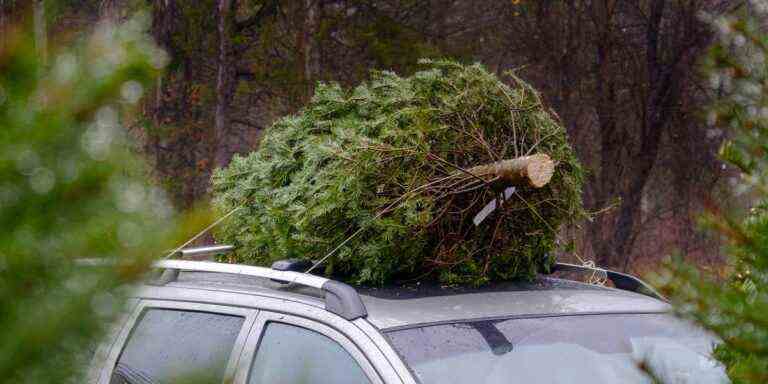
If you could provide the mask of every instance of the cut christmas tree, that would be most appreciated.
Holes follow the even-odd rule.
[[[434,280],[451,284],[479,284],[497,280],[528,279],[551,267],[561,224],[582,218],[581,191],[583,173],[562,127],[531,86],[511,74],[512,87],[478,65],[463,65],[448,61],[423,61],[426,69],[406,78],[389,72],[374,72],[371,81],[348,91],[335,84],[319,85],[313,99],[299,115],[284,117],[267,129],[258,150],[244,157],[235,157],[228,168],[216,171],[213,178],[214,204],[223,214],[241,206],[217,233],[218,240],[236,245],[235,261],[263,265],[285,258],[323,260],[324,272],[358,284],[380,285],[395,281]]]

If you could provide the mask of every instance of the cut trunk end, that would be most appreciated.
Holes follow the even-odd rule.
[[[533,155],[504,160],[489,164],[472,167],[467,171],[478,177],[491,176],[497,177],[507,182],[511,185],[521,186],[526,184],[535,188],[540,188],[548,184],[552,177],[554,172],[555,164],[547,154],[535,154]]]

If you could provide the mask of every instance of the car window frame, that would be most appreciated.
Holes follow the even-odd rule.
[[[358,365],[369,380],[371,384],[384,384],[384,380],[376,369],[374,364],[365,354],[361,348],[357,346],[353,340],[334,328],[314,320],[298,316],[261,310],[258,315],[244,346],[239,365],[234,377],[234,383],[247,384],[252,367],[260,344],[269,323],[280,323],[306,329],[327,337],[341,346],[352,358]]]
[[[231,351],[226,367],[222,383],[230,383],[234,377],[248,337],[258,316],[259,310],[251,308],[239,307],[193,302],[159,300],[153,299],[141,299],[137,304],[113,341],[97,382],[99,384],[108,384],[117,362],[130,336],[145,312],[154,309],[175,310],[195,312],[202,312],[243,317],[243,323]]]
[[[106,363],[112,349],[115,345],[119,336],[123,329],[128,326],[129,320],[139,302],[138,299],[132,298],[125,301],[124,309],[111,325],[107,329],[92,358],[91,359],[86,373],[85,382],[89,384],[94,384],[98,383],[104,371],[108,366]]]

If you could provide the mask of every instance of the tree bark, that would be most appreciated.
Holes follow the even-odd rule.
[[[316,41],[317,25],[318,20],[319,4],[321,0],[304,0],[305,11],[304,40],[304,79],[307,84],[307,99],[311,98],[314,91],[314,84],[316,80],[316,76],[319,71],[319,58],[318,45]]]
[[[642,218],[642,202],[645,187],[648,182],[659,155],[661,140],[674,118],[695,59],[708,43],[710,35],[697,19],[695,6],[687,7],[678,3],[671,5],[665,0],[651,0],[649,4],[649,11],[642,43],[644,48],[637,61],[643,64],[645,78],[632,89],[642,106],[638,133],[630,132],[617,127],[615,117],[603,119],[598,111],[602,141],[602,159],[596,198],[598,204],[607,205],[609,199],[616,197],[621,199],[618,210],[612,218],[601,217],[595,224],[599,227],[591,230],[594,237],[592,241],[598,263],[603,265],[627,269],[631,263],[633,241]],[[603,81],[618,82],[624,74],[618,73],[609,74],[598,67],[598,81],[598,86]],[[597,42],[598,47],[607,39],[607,35]],[[675,22],[670,24],[664,22],[674,17]],[[602,59],[598,50],[598,63]],[[601,94],[613,94],[604,90]],[[601,103],[609,102],[605,98]]]
[[[175,0],[153,0],[151,32],[156,42],[166,51],[173,61],[182,63],[185,71],[189,68],[186,62],[187,58],[174,44],[173,35],[177,20],[179,16]],[[155,125],[160,125],[163,106],[163,73],[157,77],[155,88],[154,102],[152,108],[152,117]],[[187,109],[186,98],[182,98],[180,109],[184,110]],[[184,82],[185,86],[189,82]],[[183,93],[186,94],[186,88]]]
[[[34,25],[35,47],[41,65],[45,65],[47,62],[47,57],[48,53],[47,48],[47,29],[45,11],[45,0],[35,0],[33,8],[33,21]]]
[[[230,123],[229,118],[230,108],[235,88],[235,66],[233,60],[231,41],[233,35],[234,19],[234,12],[237,0],[218,0],[218,34],[219,42],[216,93],[217,98],[215,111],[214,134],[214,167],[225,167],[229,162],[232,155],[229,149]]]
[[[244,52],[242,48],[233,46],[233,39],[236,32],[242,33],[251,31],[251,39],[258,40],[258,26],[268,18],[277,13],[279,0],[266,1],[257,12],[249,18],[238,22],[235,18],[235,12],[237,8],[237,0],[218,0],[218,27],[219,47],[217,69],[215,118],[214,119],[213,162],[214,166],[219,168],[227,166],[234,152],[233,148],[238,136],[232,131],[231,108],[238,82],[237,71],[237,61]],[[252,31],[256,27],[256,32]]]
[[[304,104],[305,101],[310,99],[314,91],[315,74],[319,71],[318,65],[317,48],[315,36],[316,32],[319,4],[320,0],[302,0],[295,3],[295,10],[292,17],[296,20],[301,20],[296,33],[295,47],[296,57],[295,63],[298,79],[302,87],[298,93],[301,100],[298,105]]]
[[[124,21],[127,15],[126,8],[127,5],[125,0],[101,0],[99,7],[99,16],[101,20],[106,21],[113,23],[119,23]]]
[[[599,171],[592,174],[590,184],[594,185],[594,210],[600,210],[609,205],[621,189],[622,157],[628,136],[624,125],[617,124],[618,115],[617,110],[618,104],[615,77],[610,64],[614,62],[613,53],[617,50],[614,44],[614,32],[615,16],[613,12],[615,4],[608,0],[603,0],[592,3],[590,10],[597,38],[594,42],[595,101],[594,108],[599,129],[598,133],[600,142],[600,161]],[[610,265],[614,246],[608,230],[608,218],[604,215],[600,215],[591,224],[589,230],[596,262],[601,265]]]
[[[6,27],[7,29],[6,14],[7,10],[6,9],[6,0],[0,0],[0,52],[3,52],[5,48],[5,43],[7,32]]]

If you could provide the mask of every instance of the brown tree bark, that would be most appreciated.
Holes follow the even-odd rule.
[[[620,202],[614,216],[600,217],[590,230],[593,236],[592,242],[598,264],[627,269],[631,262],[633,243],[642,215],[641,205],[645,189],[658,157],[663,134],[667,131],[676,113],[676,107],[681,101],[682,89],[687,86],[695,58],[708,44],[709,34],[697,18],[698,8],[692,3],[687,6],[680,3],[674,6],[664,0],[649,1],[649,12],[646,20],[642,56],[638,56],[638,62],[643,63],[644,79],[632,89],[641,105],[639,132],[627,132],[617,123],[615,91],[609,86],[625,75],[611,70],[609,52],[615,52],[614,48],[604,46],[610,43],[613,33],[607,33],[597,41],[597,90],[601,98],[596,108],[600,127],[601,145],[601,167],[596,185],[595,202],[602,207],[608,205],[611,198],[619,198]],[[595,3],[605,6],[600,11],[608,9],[609,1]],[[595,19],[610,25],[610,21],[604,17]]]
[[[45,12],[45,4],[44,0],[34,0],[33,11],[33,18],[35,42],[35,48],[40,59],[40,63],[44,66],[47,62],[47,57],[48,53],[47,44],[47,24]]]
[[[183,18],[177,0],[153,0],[151,33],[158,45],[166,51],[171,61],[170,66],[180,69],[173,73],[161,74],[157,79],[154,99],[152,105],[152,117],[156,125],[160,125],[162,116],[166,107],[163,99],[165,78],[171,78],[181,72],[184,80],[177,83],[180,89],[176,90],[180,95],[189,95],[189,88],[194,82],[191,72],[191,59],[186,51],[179,48],[173,34],[182,34],[185,27]],[[177,120],[189,109],[189,97],[179,97],[172,101],[168,107],[167,115]]]
[[[108,21],[114,23],[118,23],[124,21],[128,15],[127,14],[127,0],[101,0],[99,7],[100,19]]]
[[[230,129],[229,112],[236,85],[235,73],[236,69],[232,52],[232,44],[231,40],[233,35],[235,9],[237,0],[218,0],[218,36],[219,40],[217,68],[215,117],[214,126],[214,167],[224,167],[228,164],[231,157],[228,138],[231,134]]]
[[[246,48],[234,46],[233,41],[236,32],[240,33],[251,32],[250,40],[258,41],[259,27],[267,18],[277,13],[279,0],[266,1],[253,16],[238,22],[235,17],[237,6],[237,0],[218,0],[218,32],[219,44],[217,65],[216,98],[213,139],[213,166],[218,167],[225,167],[235,152],[233,148],[238,140],[239,135],[232,131],[231,109],[238,81],[238,62]]]
[[[317,31],[318,14],[320,6],[320,0],[302,0],[294,2],[295,9],[293,15],[294,20],[301,20],[296,31],[295,48],[295,52],[296,56],[295,65],[299,83],[303,86],[299,93],[300,106],[310,99],[314,91],[314,83],[316,79],[316,75],[319,71],[319,59],[317,42],[315,35]]]
[[[6,15],[9,11],[7,8],[6,0],[0,0],[0,52],[4,51],[5,46],[5,42],[7,33],[7,26]]]
[[[629,135],[624,125],[617,124],[617,93],[614,78],[615,74],[610,65],[614,60],[613,55],[617,48],[614,44],[615,1],[601,0],[591,4],[590,11],[597,32],[594,46],[595,100],[594,107],[599,129],[600,155],[600,164],[599,171],[592,174],[591,183],[594,187],[594,204],[597,209],[608,206],[621,190],[621,173],[624,163],[621,159]],[[609,265],[613,262],[614,248],[611,235],[605,229],[610,227],[607,222],[608,217],[600,215],[593,221],[590,231],[596,262],[601,265]]]
[[[314,91],[314,87],[320,67],[318,47],[316,36],[318,25],[318,20],[320,9],[320,4],[321,0],[304,0],[304,5],[306,12],[304,26],[304,33],[305,37],[304,42],[304,79],[307,84],[307,98],[310,99]]]

